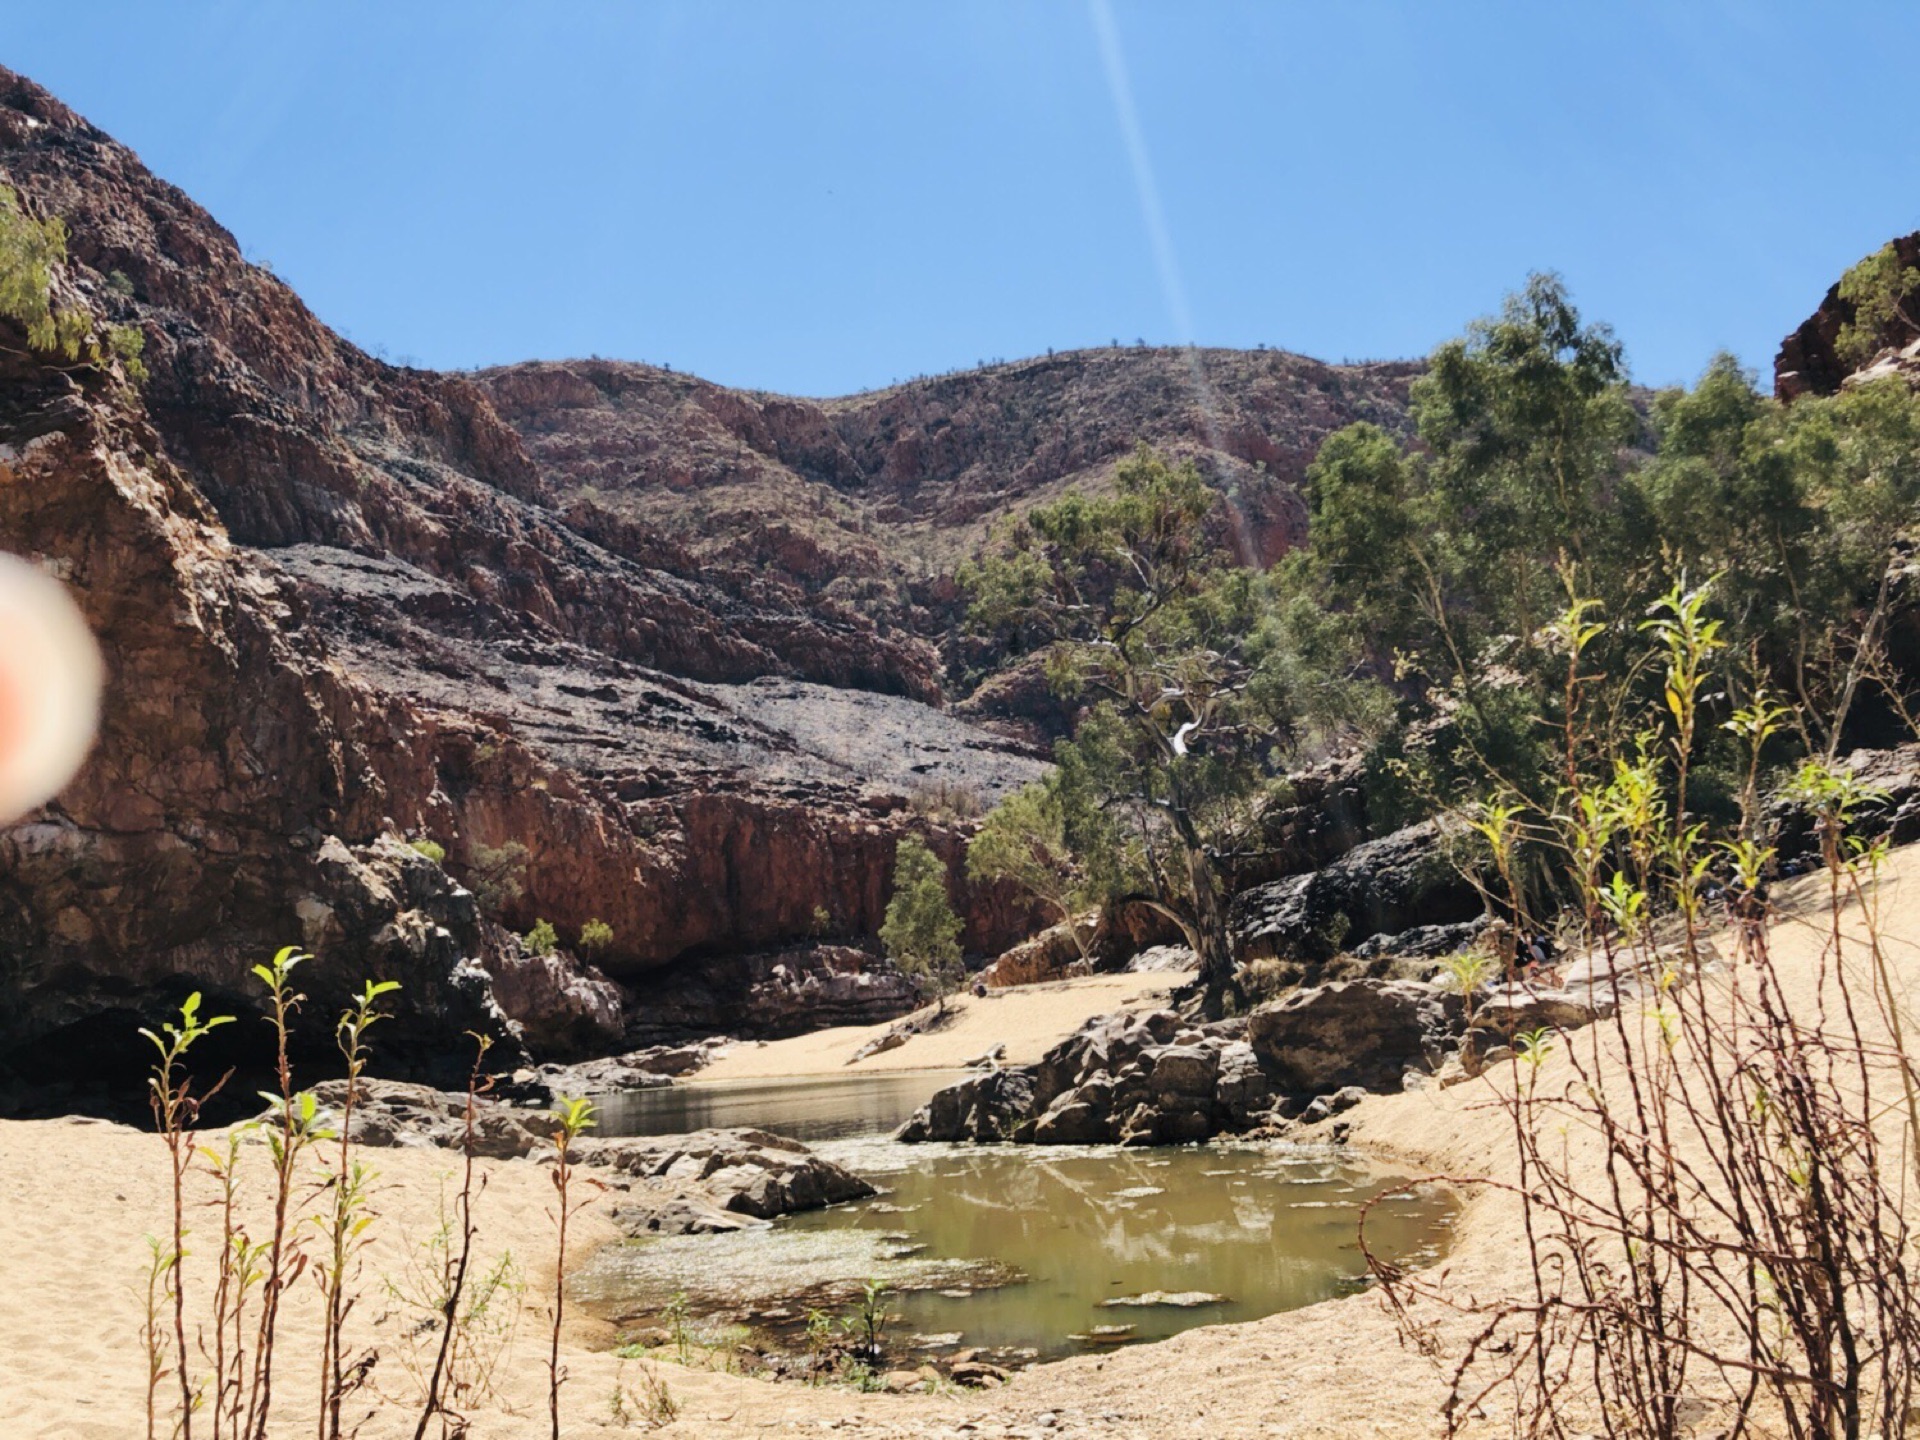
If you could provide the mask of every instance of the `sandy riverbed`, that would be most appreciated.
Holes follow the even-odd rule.
[[[1444,1371],[1402,1347],[1378,1298],[1362,1294],[1240,1325],[1192,1330],[1166,1342],[1032,1368],[998,1391],[926,1396],[861,1395],[660,1366],[681,1413],[661,1434],[705,1437],[790,1434],[923,1435],[1273,1436],[1395,1440],[1439,1434]],[[120,1440],[145,1434],[139,1284],[147,1234],[165,1223],[164,1150],[155,1138],[98,1122],[0,1122],[0,1435]],[[486,1164],[482,1248],[489,1256],[508,1246],[528,1269],[519,1341],[500,1375],[500,1398],[471,1413],[474,1440],[528,1440],[546,1434],[542,1331],[553,1275],[550,1185],[544,1168],[524,1162]],[[436,1223],[440,1186],[456,1158],[444,1152],[382,1151],[369,1157],[380,1172],[379,1221],[364,1269],[365,1298],[352,1317],[350,1344],[382,1348],[373,1396],[361,1396],[366,1440],[412,1435],[411,1387],[396,1356],[407,1317],[378,1292]],[[1499,1175],[1509,1162],[1508,1122],[1485,1082],[1369,1100],[1352,1113],[1357,1144],[1435,1173]],[[940,1045],[878,1057],[897,1065],[948,1065],[1017,1034],[1019,1060],[1120,997],[1088,988],[1056,992],[1016,1024],[1017,996],[971,1005]],[[614,1358],[604,1326],[581,1321],[568,1327],[565,1435],[596,1437],[640,1432],[614,1424],[609,1403],[618,1384],[636,1388],[640,1364]],[[1481,1193],[1465,1206],[1446,1268],[1455,1283],[1488,1295],[1519,1283],[1518,1212],[1499,1196]],[[318,1294],[304,1281],[292,1300],[274,1435],[312,1434]],[[1903,985],[1920,989],[1920,846],[1894,854],[1883,882],[1882,919]],[[736,1051],[730,1075],[842,1073],[844,1033]],[[1784,972],[1811,976],[1821,939],[1807,923],[1786,922],[1774,942]],[[614,1235],[597,1201],[575,1225],[579,1255]],[[188,1262],[188,1285],[204,1290],[211,1262],[204,1242]]]
[[[783,1040],[735,1045],[696,1075],[699,1080],[739,1080],[959,1068],[1000,1044],[1007,1046],[1005,1064],[1036,1062],[1048,1048],[1095,1015],[1165,1005],[1171,987],[1189,977],[1162,973],[1098,976],[988,992],[984,999],[963,992],[946,1001],[949,1017],[927,1033],[912,1035],[902,1046],[849,1064],[862,1045],[886,1033],[891,1026],[839,1027]]]

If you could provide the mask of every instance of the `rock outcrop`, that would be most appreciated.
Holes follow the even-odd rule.
[[[1358,980],[1304,989],[1258,1008],[1247,1018],[1248,1040],[1264,1071],[1283,1094],[1320,1096],[1354,1086],[1369,1091],[1398,1091],[1408,1070],[1425,1073],[1437,1070],[1449,1049],[1458,1043],[1465,1013],[1462,998],[1417,981]]]
[[[1463,1001],[1420,982],[1361,980],[1300,990],[1245,1017],[1196,1026],[1171,1010],[1098,1017],[1049,1051],[1037,1064],[973,1076],[937,1093],[896,1135],[904,1142],[949,1141],[1151,1145],[1187,1143],[1252,1130],[1294,1115],[1311,1122],[1336,1113],[1361,1093],[1401,1090],[1407,1073],[1433,1074],[1463,1037]]]
[[[1427,821],[1354,846],[1321,868],[1254,886],[1235,896],[1229,916],[1238,955],[1244,962],[1268,957],[1319,963],[1376,935],[1394,935],[1417,928],[1469,922],[1485,908],[1479,894],[1460,872],[1450,848],[1454,837],[1436,821]]]
[[[1826,293],[1816,311],[1782,342],[1774,364],[1775,395],[1782,400],[1792,400],[1803,394],[1830,395],[1838,392],[1859,367],[1840,356],[1837,346],[1841,330],[1855,319],[1854,305],[1840,296],[1838,281]],[[1920,231],[1891,241],[1901,264],[1910,269],[1920,268]],[[1920,339],[1920,331],[1896,319],[1886,349],[1896,354]],[[1892,368],[1920,379],[1920,358],[1908,366],[1895,363]]]
[[[575,1162],[604,1172],[611,1187],[628,1192],[612,1208],[615,1222],[631,1234],[708,1233],[759,1226],[776,1216],[869,1197],[877,1192],[870,1184],[791,1139],[753,1130],[706,1130],[677,1136],[580,1138],[568,1152]],[[467,1143],[466,1096],[402,1082],[362,1080],[356,1089],[351,1134],[356,1143],[373,1147],[425,1145],[462,1151]],[[553,1149],[554,1125],[548,1113],[481,1099],[474,1102],[473,1153],[487,1158],[518,1159]],[[335,1117],[343,1111],[347,1083],[331,1080],[313,1088],[321,1105]]]

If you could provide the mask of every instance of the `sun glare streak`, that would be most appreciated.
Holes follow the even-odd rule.
[[[1166,305],[1201,413],[1207,447],[1223,462],[1228,458],[1216,395],[1206,375],[1196,341],[1192,313],[1131,86],[1130,75],[1110,0],[1088,0],[1088,7],[1123,142],[1128,155],[1144,225]],[[1235,545],[1242,555],[1257,564],[1252,547],[1252,530],[1239,503],[1223,490],[1227,512],[1235,531]]]

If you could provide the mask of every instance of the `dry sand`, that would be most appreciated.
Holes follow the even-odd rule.
[[[1096,1015],[1165,1004],[1171,987],[1189,977],[1161,973],[1099,976],[987,992],[985,999],[964,992],[947,1000],[948,1019],[929,1032],[913,1035],[901,1046],[850,1064],[850,1058],[867,1042],[886,1033],[891,1026],[839,1027],[779,1041],[735,1045],[697,1075],[700,1080],[733,1080],[959,1068],[1000,1044],[1006,1044],[1005,1064],[1037,1062],[1046,1049]]]
[[[856,1395],[660,1365],[681,1413],[661,1434],[705,1437],[806,1434],[923,1435],[1273,1436],[1395,1440],[1441,1434],[1442,1368],[1402,1348],[1378,1298],[1362,1294],[1241,1325],[1196,1329],[1166,1342],[1032,1368],[998,1391],[926,1396]],[[0,1129],[0,1437],[124,1440],[145,1434],[138,1284],[146,1254],[142,1234],[159,1229],[165,1215],[164,1150],[154,1137],[95,1122],[8,1122]],[[480,1206],[487,1252],[508,1246],[529,1265],[520,1338],[502,1378],[503,1401],[472,1414],[475,1440],[526,1440],[547,1434],[540,1332],[553,1275],[548,1172],[524,1161],[485,1165],[489,1185]],[[403,1320],[378,1293],[380,1278],[403,1268],[409,1247],[434,1226],[440,1181],[454,1163],[446,1152],[384,1151],[371,1157],[381,1172],[381,1218],[365,1269],[366,1297],[352,1318],[352,1344],[378,1343],[386,1354],[374,1373],[384,1402],[358,1432],[368,1440],[411,1435],[410,1385],[392,1355]],[[1486,1082],[1367,1100],[1352,1113],[1357,1144],[1433,1173],[1499,1175],[1508,1165],[1507,1119]],[[1519,1284],[1518,1213],[1501,1197],[1483,1192],[1467,1201],[1445,1269],[1454,1284],[1487,1295]],[[609,1399],[623,1375],[632,1387],[644,1362],[617,1361],[604,1327],[585,1321],[568,1329],[565,1435],[597,1437],[638,1432],[611,1423]],[[313,1434],[316,1294],[304,1281],[292,1306],[274,1436]],[[1920,846],[1893,855],[1881,891],[1891,953],[1909,991],[1920,985]],[[1809,924],[1785,923],[1774,944],[1784,972],[1811,975],[1821,940]],[[578,1223],[579,1255],[614,1233],[595,1205]],[[204,1241],[189,1262],[189,1284],[204,1288],[209,1267]],[[1002,1036],[1038,1041],[1026,1025],[1001,1022]],[[929,1048],[929,1066],[966,1057]],[[982,1011],[1019,1004],[1011,997],[980,1006]],[[798,1066],[808,1042],[790,1042]]]

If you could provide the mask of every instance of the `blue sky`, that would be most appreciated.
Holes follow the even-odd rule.
[[[1920,46],[1920,6],[1687,0],[1130,3],[1126,0],[612,3],[95,3],[14,6],[0,59],[45,84],[193,195],[333,324],[367,347],[442,368],[594,353],[666,363],[726,382],[808,394],[844,393],[916,374],[1110,340],[1280,346],[1332,359],[1422,354],[1541,267],[1561,270],[1586,314],[1614,324],[1642,381],[1688,380],[1721,347],[1766,372],[1776,345],[1849,262],[1920,223],[1920,150],[1898,105]]]

